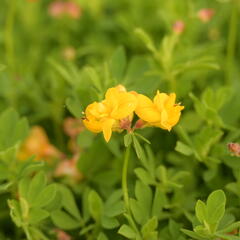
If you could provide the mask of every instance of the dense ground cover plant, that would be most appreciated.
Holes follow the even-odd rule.
[[[240,239],[239,229],[240,225],[240,161],[239,129],[240,117],[238,30],[240,2],[236,0],[193,1],[189,0],[150,1],[136,0],[2,0],[0,11],[0,195],[0,239],[55,240],[83,239],[90,240],[105,240],[109,239],[164,240],[235,240]]]

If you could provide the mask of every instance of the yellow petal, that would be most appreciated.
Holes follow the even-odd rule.
[[[104,139],[107,141],[105,142],[109,142],[110,139],[112,134],[112,128],[114,124],[115,120],[113,119],[107,119],[102,122],[103,131]]]
[[[176,125],[178,122],[181,114],[181,110],[185,108],[182,106],[176,106],[172,108],[169,112],[169,117],[168,121],[169,123],[172,127]]]
[[[173,107],[175,103],[176,99],[176,94],[175,93],[171,93],[168,98],[165,104],[165,106],[166,108]]]
[[[117,107],[113,109],[113,110],[111,113],[111,117],[118,120],[121,119],[122,119],[132,114],[136,108],[137,104],[137,100],[136,96],[130,93],[124,92],[120,93],[119,93],[117,97]]]
[[[122,85],[120,85],[122,84],[118,85],[114,88],[116,89],[120,92],[126,92],[126,88]]]
[[[107,116],[108,115],[108,111],[107,107],[104,103],[104,101],[100,102],[95,102],[87,106],[85,113],[87,118],[102,118]]]
[[[154,105],[152,101],[147,97],[141,94],[138,94],[137,98],[138,102],[137,106],[135,111],[139,118],[147,122],[154,123],[152,122],[157,122],[161,120],[161,115],[160,113]]]
[[[106,102],[109,103],[114,106],[115,105],[116,105],[117,100],[116,100],[119,93],[119,90],[115,88],[109,88],[106,93],[105,96]]]
[[[83,119],[83,123],[87,129],[95,133],[98,133],[102,131],[102,123],[98,121],[89,119],[85,119],[84,121]]]
[[[159,111],[162,111],[167,100],[168,100],[169,96],[165,93],[160,93],[158,90],[157,93],[153,100],[154,104]]]

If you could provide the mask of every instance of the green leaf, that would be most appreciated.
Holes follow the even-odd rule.
[[[31,205],[40,195],[40,194],[46,185],[46,182],[47,180],[45,175],[44,172],[40,171],[42,172],[37,173],[33,178],[30,184],[27,196],[27,200],[30,204]]]
[[[189,156],[193,154],[194,152],[192,149],[192,148],[185,144],[180,141],[177,141],[177,146],[176,144],[175,150],[187,156]]]
[[[128,147],[132,142],[132,138],[133,138],[131,133],[127,133],[124,137],[124,143],[125,147]]]
[[[21,212],[23,220],[23,221],[27,221],[26,220],[29,216],[29,209],[30,207],[28,203],[25,198],[20,197],[19,203],[20,203]]]
[[[135,132],[134,135],[138,137],[142,140],[148,144],[151,144],[151,142],[140,134],[139,134]]]
[[[124,76],[125,71],[127,62],[126,58],[126,54],[124,49],[123,47],[119,47],[114,53],[110,61],[110,71],[113,77],[113,78],[117,79],[118,82],[121,81]]]
[[[0,65],[0,71],[2,71],[7,67],[5,65],[1,64]]]
[[[115,218],[111,218],[104,216],[101,218],[101,223],[103,228],[108,229],[113,229],[119,226],[119,223],[117,219]]]
[[[39,197],[32,202],[32,207],[36,207],[41,208],[46,206],[47,205],[55,198],[57,190],[56,184],[51,184],[49,185],[43,189],[39,195]]]
[[[3,112],[0,116],[0,152],[7,150],[7,149],[15,146],[27,136],[28,132],[28,123],[26,119],[27,118],[24,118],[20,119],[18,114],[14,109],[10,108]]]
[[[101,233],[99,234],[97,240],[108,240],[108,238],[103,232],[99,232]]]
[[[154,216],[145,223],[142,228],[141,231],[143,235],[143,236],[147,236],[151,233],[155,231],[158,225],[158,221],[156,216]]]
[[[73,83],[73,78],[67,69],[63,66],[54,60],[53,59],[49,59],[47,60],[48,62],[60,76],[62,76],[65,81],[70,85],[73,85],[74,81]]]
[[[198,234],[192,231],[190,231],[186,229],[182,229],[180,230],[188,236],[194,239],[199,240],[205,240],[207,239],[203,238]]]
[[[81,118],[83,115],[83,108],[81,104],[77,98],[75,97],[68,97],[66,100],[66,105],[69,110],[73,116],[78,117],[76,118]]]
[[[80,221],[82,220],[81,215],[78,208],[72,192],[66,187],[63,185],[58,185],[59,187],[59,189],[62,195],[62,206],[73,216]]]
[[[28,194],[29,187],[30,183],[30,179],[26,177],[22,179],[21,179],[18,186],[20,195],[20,197],[27,198]]]
[[[240,236],[236,236],[225,234],[221,234],[217,233],[216,236],[217,237],[218,237],[224,240],[240,240]]]
[[[175,220],[170,219],[169,222],[168,226],[170,235],[171,235],[172,239],[179,239],[180,233],[180,226],[182,226],[174,221]]]
[[[139,202],[135,199],[130,198],[130,205],[132,213],[134,218],[137,223],[142,224],[145,222],[146,218],[146,214],[143,213],[143,210]]]
[[[58,210],[62,207],[62,193],[61,195],[60,191],[56,191],[56,193],[55,197],[43,208],[50,212]]]
[[[48,240],[50,239],[46,237],[44,233],[43,235],[43,232],[37,227],[39,226],[35,227],[31,227],[33,226],[29,227],[30,232],[36,239],[43,240]]]
[[[162,191],[157,188],[156,188],[153,200],[152,207],[152,213],[153,217],[154,215],[158,217],[159,218],[160,218],[162,214],[162,210],[165,205],[167,204],[167,200],[166,195]]]
[[[51,213],[51,218],[54,224],[58,227],[65,230],[70,230],[74,229],[79,228],[81,224],[80,223],[79,221],[75,219],[65,212],[61,210],[57,210],[52,212]]]
[[[138,158],[141,159],[145,158],[144,157],[144,152],[137,138],[133,135],[132,137],[133,139],[133,145]]]
[[[79,134],[77,138],[77,142],[78,146],[82,148],[86,148],[90,147],[93,141],[95,136],[94,135],[93,133],[87,130],[82,131],[80,134]]]
[[[123,213],[124,209],[124,205],[122,199],[121,201],[122,195],[122,190],[118,190],[114,192],[113,192],[107,200],[105,204],[104,205],[104,214],[108,217],[114,217],[119,215]]]
[[[19,227],[21,227],[22,223],[21,211],[20,204],[15,200],[8,200],[8,204],[10,209],[10,215],[14,223]]]
[[[226,201],[225,193],[221,190],[216,190],[210,194],[207,200],[207,206],[208,222],[212,224],[219,223],[223,216],[225,211],[225,207]]]
[[[124,224],[125,225],[120,226],[122,227],[118,230],[118,233],[125,237],[129,239],[136,239],[136,234],[134,230],[129,226]]]
[[[28,176],[30,174],[34,172],[40,171],[45,165],[45,162],[39,162],[41,161],[35,162],[33,162],[34,156],[24,161],[24,164],[19,171],[19,178],[22,177]]]
[[[45,210],[38,208],[33,208],[30,210],[29,219],[29,223],[34,225],[42,221],[48,217],[49,217],[49,213]]]
[[[201,132],[196,135],[194,141],[194,145],[199,154],[203,157],[206,157],[208,154],[212,146],[220,139],[223,134],[223,133],[221,130],[212,128],[213,127],[205,127],[203,128],[202,128]]]
[[[8,189],[13,185],[13,182],[7,182],[9,183],[0,184],[0,194],[5,192],[9,190]]]
[[[99,75],[94,68],[90,67],[85,67],[85,70],[89,76],[91,81],[92,81],[93,86],[100,92],[102,91],[102,82],[100,78],[99,79]]]
[[[135,32],[135,33],[143,42],[150,51],[154,53],[157,51],[152,40],[148,34],[142,29],[140,28],[136,28],[134,32]]]
[[[196,205],[195,208],[196,215],[198,219],[201,222],[199,223],[203,223],[204,219],[205,221],[207,217],[207,212],[206,205],[200,200],[198,200]]]
[[[224,228],[218,231],[218,233],[229,233],[236,229],[240,228],[240,221],[236,222],[235,222]]]
[[[89,206],[89,210],[92,216],[95,220],[95,221],[99,222],[101,219],[101,218],[103,211],[103,204],[102,200],[98,194],[96,194],[98,193],[92,190],[89,194],[88,198]]]
[[[150,187],[144,184],[139,181],[137,181],[135,188],[135,195],[137,199],[141,205],[142,207],[143,205],[145,209],[150,209],[152,200],[152,192]]]
[[[138,178],[146,185],[150,185],[155,183],[154,179],[152,177],[149,173],[149,172],[142,168],[136,168],[134,171]]]

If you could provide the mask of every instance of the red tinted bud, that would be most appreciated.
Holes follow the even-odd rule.
[[[137,120],[137,122],[135,124],[134,128],[137,129],[143,128],[146,124],[142,119],[141,119]]]
[[[129,130],[131,129],[131,120],[127,117],[128,118],[121,119],[119,122],[120,129]]]
[[[173,32],[177,33],[178,34],[182,34],[182,32],[183,32],[185,28],[185,23],[181,20],[176,21],[173,25]]]
[[[228,146],[228,150],[234,155],[239,157],[240,155],[240,144],[238,143],[230,143],[226,146]]]
[[[204,8],[206,9],[202,9],[198,11],[197,15],[200,20],[205,23],[211,20],[215,13],[215,11],[214,10],[209,8]]]

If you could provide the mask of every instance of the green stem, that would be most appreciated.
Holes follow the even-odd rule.
[[[32,238],[30,234],[29,230],[27,226],[24,226],[23,228],[27,238],[27,240],[32,240]]]
[[[140,233],[132,216],[130,207],[128,190],[127,177],[128,169],[128,165],[130,156],[131,144],[126,148],[125,157],[124,155],[124,160],[122,172],[122,187],[124,202],[126,212],[128,216],[127,221],[128,219],[129,223],[134,229],[138,236],[138,239],[142,239]]]
[[[226,66],[225,75],[226,73],[225,77],[226,83],[229,84],[231,83],[232,71],[232,67],[234,58],[234,54],[236,47],[237,38],[237,34],[238,28],[237,30],[238,20],[238,11],[237,0],[234,0],[232,4],[231,16],[229,26],[228,40],[227,47]]]
[[[8,64],[12,69],[14,66],[14,48],[13,33],[13,29],[15,13],[16,8],[15,4],[15,0],[9,0],[9,4],[8,9],[6,20],[5,29],[5,41],[6,59]]]
[[[127,213],[130,213],[130,208],[129,199],[128,190],[127,179],[128,165],[130,154],[131,144],[126,148],[125,157],[124,155],[124,160],[122,172],[122,188],[124,200],[125,206]]]

